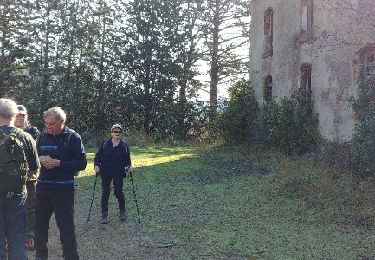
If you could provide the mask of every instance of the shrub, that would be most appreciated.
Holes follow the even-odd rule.
[[[245,142],[250,143],[254,141],[255,131],[255,122],[259,109],[255,98],[254,91],[248,81],[240,80],[231,86],[228,91],[230,100],[227,108],[219,114],[218,121],[218,126],[225,141],[227,142],[240,143]]]
[[[353,104],[353,109],[358,121],[356,123],[353,138],[353,158],[354,172],[359,176],[373,176],[375,172],[375,76],[362,81],[358,89],[358,97]]]
[[[291,97],[286,97],[277,102],[274,101],[267,103],[260,111],[253,90],[248,82],[243,80],[237,82],[229,88],[229,94],[230,98],[229,105],[226,110],[219,115],[218,125],[223,137],[226,142],[239,143],[256,143],[271,148],[275,148],[287,154],[300,154],[308,151],[317,144],[320,139],[320,134],[318,128],[318,117],[312,111],[312,107],[310,102],[306,102],[302,93],[295,92]]]
[[[273,147],[287,154],[300,154],[307,151],[317,144],[320,138],[320,134],[318,128],[318,120],[317,115],[313,114],[311,104],[304,101],[303,94],[296,92],[290,97],[285,97],[279,102],[273,101],[265,105],[258,116],[257,125],[257,139],[260,143],[269,147]]]

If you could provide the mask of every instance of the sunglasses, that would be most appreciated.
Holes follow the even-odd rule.
[[[122,133],[122,131],[112,131],[112,133],[118,134]]]

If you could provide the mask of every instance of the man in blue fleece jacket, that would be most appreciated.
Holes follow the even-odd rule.
[[[64,259],[74,260],[79,259],[78,255],[74,222],[74,175],[79,171],[85,169],[87,163],[85,151],[79,134],[65,126],[66,118],[65,112],[59,107],[53,107],[44,112],[43,116],[47,132],[42,135],[37,145],[41,167],[40,174],[37,181],[36,194],[36,208],[35,237],[36,259],[48,259],[48,247],[47,249],[49,221],[54,211],[57,225],[60,231],[60,237],[62,245]]]

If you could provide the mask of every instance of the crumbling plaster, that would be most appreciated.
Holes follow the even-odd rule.
[[[301,42],[300,34],[301,30],[300,0],[251,0],[252,19],[250,33],[250,77],[258,102],[263,103],[263,84],[262,80],[266,75],[271,75],[273,80],[273,98],[277,100],[289,94],[300,86],[300,65],[309,62],[312,66],[312,96],[314,103],[314,110],[319,116],[319,125],[322,135],[329,140],[338,141],[348,140],[352,137],[353,127],[351,101],[356,91],[356,86],[353,82],[353,60],[357,51],[367,44],[375,42],[375,34],[374,27],[370,27],[358,29],[357,13],[336,4],[341,0],[313,1],[313,37],[308,41]],[[273,56],[262,59],[263,45],[263,19],[264,12],[269,7],[273,7]]]

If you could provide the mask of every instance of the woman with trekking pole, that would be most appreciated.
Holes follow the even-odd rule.
[[[102,142],[94,159],[94,165],[96,174],[100,176],[102,181],[101,211],[101,224],[105,224],[109,223],[108,214],[108,202],[110,194],[110,186],[113,181],[114,194],[118,201],[119,209],[119,218],[122,223],[126,220],[125,199],[123,191],[123,180],[126,176],[126,172],[133,173],[129,148],[127,143],[122,139],[123,127],[119,124],[114,124],[111,128],[111,138],[107,139]]]

